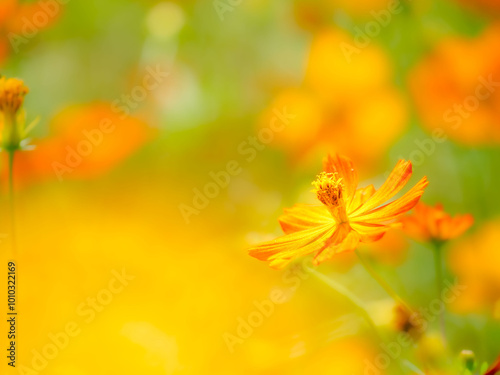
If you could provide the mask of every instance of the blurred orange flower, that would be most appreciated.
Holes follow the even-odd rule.
[[[323,27],[329,23],[331,16],[331,10],[325,3],[317,1],[312,2],[307,0],[295,0],[293,3],[293,10],[295,19],[298,25],[308,30],[316,30]]]
[[[474,222],[473,216],[469,214],[452,216],[445,212],[441,204],[437,204],[433,207],[420,202],[415,208],[413,214],[401,218],[404,232],[409,236],[415,239],[423,242],[440,241],[446,241],[457,237],[464,233]]]
[[[110,104],[102,103],[89,104],[91,105],[70,107],[66,109],[52,120],[50,125],[52,135],[35,143],[37,148],[28,152],[21,152],[16,155],[15,172],[16,181],[22,183],[44,179],[57,178],[61,180],[65,179],[92,178],[107,172],[135,151],[151,138],[153,134],[153,130],[140,120],[132,117],[123,117],[113,111]]]
[[[357,1],[343,0],[329,0],[325,2],[335,10],[341,9],[345,11],[350,14],[357,15],[369,15],[373,11],[377,11],[385,8],[388,6],[388,2],[384,0],[361,0]]]
[[[0,65],[8,57],[11,47],[16,52],[34,36],[41,30],[52,25],[57,20],[60,15],[62,7],[58,1],[50,2],[44,2],[22,3],[17,0],[2,0],[0,4]]]
[[[335,254],[354,250],[360,242],[371,242],[379,240],[389,229],[398,217],[416,205],[428,184],[427,177],[423,178],[401,198],[381,206],[385,202],[390,199],[405,186],[412,174],[412,162],[400,160],[384,184],[377,191],[372,185],[358,189],[358,175],[351,160],[337,154],[329,157],[325,160],[324,170],[313,184],[318,200],[324,205],[320,206],[298,204],[287,210],[279,220],[285,235],[275,240],[252,247],[249,251],[250,255],[260,260],[269,261],[271,267],[282,268],[298,257],[315,253],[314,264],[330,259]]]
[[[328,24],[334,15],[340,11],[344,11],[350,16],[366,18],[373,17],[373,13],[383,11],[388,8],[388,2],[384,0],[362,0],[358,1],[340,0],[315,1],[307,0],[295,0],[293,4],[294,8],[295,17],[299,25],[307,29],[318,29]]]
[[[295,119],[282,131],[276,134],[275,141],[276,146],[286,150],[292,157],[293,161],[304,161],[334,150],[339,153],[349,155],[360,169],[368,169],[376,165],[387,149],[402,133],[406,126],[407,116],[406,104],[401,95],[391,84],[391,67],[386,54],[372,43],[361,49],[357,48],[353,39],[344,32],[334,29],[327,29],[317,33],[312,41],[303,86],[287,88],[280,92],[264,112],[260,123],[260,127],[268,127],[273,118],[275,108],[287,108],[289,112],[295,115]]]
[[[479,37],[475,39],[468,39],[458,37],[446,40],[439,44],[432,53],[415,68],[410,77],[410,86],[415,103],[425,126],[430,130],[439,129],[452,139],[467,145],[500,143],[500,51],[497,47],[500,36],[500,25],[493,25]]]
[[[450,250],[449,255],[450,267],[458,277],[460,284],[467,286],[454,304],[454,308],[461,312],[477,312],[487,309],[493,312],[496,317],[500,320],[500,274],[497,267],[500,263],[500,253],[498,250],[498,243],[500,243],[500,221],[494,221],[484,225],[475,233],[466,239],[453,246]]]
[[[459,2],[471,7],[471,8],[479,10],[484,12],[487,13],[496,12],[494,13],[500,12],[500,2],[496,0],[459,0]]]

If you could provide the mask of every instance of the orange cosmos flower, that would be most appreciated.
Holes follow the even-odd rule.
[[[348,34],[340,30],[329,28],[316,33],[312,40],[305,70],[304,82],[299,86],[285,88],[279,91],[263,114],[259,122],[259,127],[266,128],[275,120],[276,110],[286,108],[288,112],[295,115],[294,119],[286,124],[286,131],[277,132],[272,145],[285,151],[291,160],[298,165],[316,161],[318,156],[332,151],[351,156],[360,170],[368,172],[374,169],[388,148],[399,138],[406,128],[408,116],[406,103],[400,92],[392,84],[392,68],[390,60],[384,51],[373,43],[361,49],[356,53],[346,52],[342,49],[357,48],[354,39]]]
[[[387,1],[381,0],[362,0],[358,1],[340,0],[328,0],[324,2],[330,6],[333,11],[343,10],[349,14],[355,16],[359,16],[370,17],[372,12],[379,11],[387,9],[388,5]]]
[[[293,8],[295,19],[298,25],[308,30],[316,31],[327,26],[332,24],[332,20],[337,13],[344,12],[353,17],[365,20],[373,20],[373,14],[369,12],[382,12],[388,8],[387,0],[363,0],[354,2],[349,0],[330,0],[322,1],[300,0],[293,0]]]
[[[445,212],[442,205],[438,204],[433,207],[420,203],[416,206],[413,214],[402,218],[403,228],[406,234],[415,239],[423,242],[438,241],[446,241],[457,237],[464,233],[473,223],[474,219],[470,214],[452,216]]]
[[[500,90],[498,90],[500,79],[500,54],[497,46],[500,35],[500,24],[494,24],[487,29],[477,38],[452,37],[438,44],[433,52],[418,65],[413,71],[410,78],[410,86],[416,106],[425,127],[439,137],[449,137],[455,141],[471,146],[483,144],[492,145],[500,143]]]
[[[500,274],[497,267],[500,263],[500,253],[497,246],[500,242],[500,220],[498,220],[483,224],[477,232],[460,241],[452,246],[449,253],[449,264],[451,269],[457,276],[459,281],[459,285],[464,286],[456,301],[452,305],[455,311],[464,313],[489,311],[496,319],[500,319]]]
[[[485,13],[493,14],[498,15],[500,12],[500,2],[497,1],[499,0],[458,0],[458,2],[462,3],[467,6],[473,9],[481,11]]]
[[[325,160],[324,170],[313,183],[318,200],[324,205],[307,205],[299,204],[285,211],[284,215],[280,217],[279,221],[285,235],[277,239],[252,247],[248,254],[258,259],[270,262],[272,268],[282,268],[298,257],[315,253],[314,264],[318,264],[338,253],[355,250],[359,242],[372,242],[380,239],[391,227],[399,216],[414,207],[421,197],[428,182],[425,176],[416,185],[400,198],[392,202],[383,204],[395,195],[405,186],[412,174],[412,164],[408,161],[400,160],[383,185],[377,191],[372,185],[358,189],[358,175],[351,160],[346,157],[337,154],[329,157]]]
[[[30,39],[40,31],[54,24],[60,16],[62,12],[63,6],[56,1],[50,4],[47,2],[38,2],[28,3],[17,0],[2,0],[0,3],[0,65],[8,58],[11,49],[16,53],[22,49],[28,43]]]
[[[114,112],[110,103],[103,103],[98,102],[84,105],[77,105],[66,108],[50,121],[50,135],[46,138],[35,140],[36,147],[32,151],[17,154],[14,172],[17,187],[21,187],[42,180],[57,179],[61,180],[94,178],[110,171],[152,139],[156,132],[143,121],[131,116],[121,118],[120,114]],[[0,165],[0,170],[6,179],[6,172]]]

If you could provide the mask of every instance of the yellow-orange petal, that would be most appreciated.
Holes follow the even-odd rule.
[[[350,204],[347,208],[348,215],[355,211],[363,204],[369,199],[372,197],[376,190],[373,185],[370,185],[364,188],[357,189],[353,198]]]
[[[48,16],[48,12],[46,9],[46,5],[41,2],[34,2],[30,3],[18,1],[13,12],[11,13],[6,21],[5,28],[10,32],[23,35],[28,20],[36,25],[37,32],[41,30],[49,27],[56,23],[61,16],[63,12],[59,10],[49,17],[47,17],[45,22],[37,22],[37,16],[42,13]]]
[[[358,182],[358,174],[351,159],[339,154],[329,155],[324,162],[324,171],[328,173],[337,173],[342,180],[345,191],[345,196],[344,198],[347,204],[350,204],[355,194],[357,188]]]
[[[269,258],[270,260],[275,259],[279,257],[288,259],[309,254],[324,247],[341,240],[337,237],[339,230],[338,226],[329,224],[319,230],[320,234],[316,236],[314,240],[301,246],[288,246],[288,248],[283,249],[277,254],[273,255]],[[285,236],[292,236],[295,234],[300,234],[305,231],[298,232]]]
[[[350,230],[346,228],[348,234],[342,233],[342,230],[337,231],[338,235],[337,242],[340,238],[344,237],[341,242],[335,245],[327,246],[323,249],[317,253],[313,260],[313,264],[317,265],[327,260],[331,259],[334,255],[355,250],[360,241],[360,236],[357,232]]]
[[[452,227],[448,231],[448,238],[453,238],[457,237],[461,235],[474,224],[474,219],[472,215],[468,214],[465,215],[457,216],[453,219]]]
[[[279,222],[284,233],[287,234],[331,223],[333,223],[333,218],[332,216],[324,205],[315,205],[297,204],[292,207],[284,210],[284,214],[279,218]]]
[[[432,238],[427,227],[421,224],[419,220],[414,216],[403,216],[401,220],[403,227],[404,232],[410,237],[425,242],[429,241]]]
[[[423,177],[416,185],[400,198],[383,206],[376,208],[362,215],[354,217],[353,221],[359,222],[382,223],[392,220],[412,209],[417,204],[424,192],[424,189],[428,186],[428,181],[426,177]]]
[[[355,212],[356,216],[360,216],[376,208],[394,196],[405,186],[412,174],[412,166],[411,161],[399,160],[392,172],[382,186],[374,193],[372,197]]]
[[[466,215],[451,217],[448,213],[444,212],[443,208],[436,206],[436,208],[428,207],[428,212],[427,216],[429,217],[428,221],[420,224],[427,224],[431,238],[439,240],[446,240],[457,237],[467,230],[473,223],[473,217],[470,215]]]
[[[441,204],[434,206],[428,206],[423,203],[419,203],[415,208],[414,213],[401,219],[405,233],[414,239],[426,242],[433,240],[444,241],[460,236],[464,232],[472,225],[474,220],[472,216],[468,214],[464,215],[459,215],[452,217],[444,210]]]
[[[3,0],[0,4],[0,23],[3,27],[3,24],[9,20],[15,12],[17,7],[18,7],[17,0]]]
[[[334,234],[336,227],[334,223],[324,225],[284,235],[274,240],[257,245],[248,250],[250,255],[260,260],[271,261],[270,266],[276,268],[282,268],[292,260],[299,256],[308,254],[321,249],[325,245],[325,241]]]
[[[390,225],[378,224],[360,223],[356,223],[354,222],[350,224],[352,229],[358,233],[360,237],[360,242],[368,243],[380,240],[391,227]]]

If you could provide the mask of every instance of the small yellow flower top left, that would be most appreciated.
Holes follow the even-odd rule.
[[[23,105],[25,97],[29,90],[22,80],[15,78],[0,77],[0,118],[1,140],[1,149],[12,152],[23,148],[23,142],[28,132],[34,125],[34,123],[25,128],[25,114],[21,109]]]
[[[25,95],[29,93],[29,89],[25,86],[23,81],[15,78],[8,78],[2,77],[0,80],[0,110],[6,115],[15,115],[23,104]]]

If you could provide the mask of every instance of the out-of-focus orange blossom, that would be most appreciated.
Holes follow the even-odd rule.
[[[9,51],[9,42],[6,36],[6,27],[9,20],[11,16],[15,13],[17,6],[17,0],[5,0],[0,3],[0,64],[4,61],[8,55]]]
[[[421,117],[423,125],[429,130],[440,128],[444,130],[447,136],[454,140],[467,145],[496,144],[500,143],[500,51],[497,47],[500,36],[500,24],[490,26],[476,38],[454,37],[441,41],[428,56],[421,61],[411,74],[410,79],[410,86],[416,106]]]
[[[460,3],[473,9],[479,10],[487,14],[491,14],[492,11],[495,15],[500,13],[500,3],[496,0],[456,0]]]
[[[477,312],[487,310],[493,313],[496,318],[500,320],[500,274],[497,267],[500,263],[500,253],[498,250],[498,244],[500,240],[500,221],[496,220],[485,224],[476,232],[453,246],[450,250],[449,257],[450,267],[458,277],[458,282],[467,287],[453,305],[456,310],[462,312]]]
[[[13,46],[11,44],[15,45],[20,49],[24,46],[29,39],[38,32],[50,26],[59,18],[63,6],[57,0],[51,4],[56,4],[57,8],[51,5],[50,10],[41,2],[35,2],[29,3],[16,0],[2,0],[0,4],[0,66],[8,56]]]
[[[330,7],[326,4],[322,2],[318,1],[296,0],[293,2],[293,6],[294,16],[297,24],[305,29],[312,30],[314,31],[320,29],[329,23],[331,16],[331,11]]]
[[[336,10],[341,9],[345,11],[350,14],[365,16],[370,15],[370,12],[383,9],[387,7],[388,2],[384,0],[362,0],[358,1],[340,0],[329,0],[325,2],[333,9]]]
[[[325,29],[315,35],[312,41],[303,86],[283,89],[275,98],[263,115],[260,122],[260,127],[268,127],[274,115],[274,110],[286,107],[288,112],[296,116],[286,129],[276,134],[273,144],[285,150],[294,161],[298,162],[316,158],[320,153],[337,152],[348,155],[354,160],[361,170],[368,170],[376,165],[387,149],[402,133],[406,126],[407,114],[405,103],[400,93],[391,83],[392,68],[385,53],[373,43],[349,57],[345,56],[340,46],[343,42],[355,47],[351,37],[342,31],[335,29]]]
[[[414,213],[401,218],[404,232],[411,237],[419,241],[426,242],[436,241],[441,242],[456,238],[465,232],[473,223],[474,219],[470,214],[452,216],[446,212],[441,204],[437,204],[434,206],[429,206],[421,202],[414,208]]]
[[[33,150],[16,153],[15,176],[17,182],[22,185],[31,182],[48,179],[68,179],[91,178],[102,174],[108,171],[134,152],[152,138],[154,131],[143,122],[133,117],[123,117],[112,110],[110,104],[104,103],[93,104],[70,107],[64,110],[53,119],[50,124],[50,135],[45,138],[31,142],[36,146]]]
[[[379,12],[388,9],[388,2],[383,0],[364,0],[360,1],[338,0],[318,1],[320,0],[294,0],[294,13],[297,23],[304,28],[315,30],[329,24],[337,13],[344,12],[353,17],[364,19],[373,17],[372,12]]]

